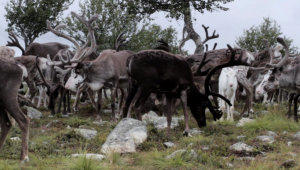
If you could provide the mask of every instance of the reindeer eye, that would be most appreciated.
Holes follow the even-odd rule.
[[[275,80],[275,76],[270,76],[269,79],[269,81],[274,82]]]

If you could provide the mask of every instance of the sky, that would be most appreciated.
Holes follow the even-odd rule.
[[[242,35],[244,30],[249,28],[254,25],[258,25],[262,22],[264,17],[269,17],[277,21],[284,35],[294,40],[294,45],[300,48],[300,0],[237,0],[227,5],[230,11],[218,11],[211,13],[205,12],[204,14],[193,12],[193,16],[196,20],[194,23],[195,30],[202,36],[205,34],[201,24],[203,24],[210,27],[210,33],[215,29],[220,36],[219,38],[209,42],[210,48],[212,48],[214,43],[218,43],[218,48],[225,48],[227,43],[228,44],[234,45],[237,38]],[[181,40],[182,34],[183,22],[166,18],[165,13],[160,12],[152,15],[154,19],[152,22],[166,28],[170,26],[174,27],[178,33],[178,40]],[[9,36],[5,30],[7,27],[7,23],[5,19],[5,11],[4,7],[9,0],[0,0],[0,46],[5,46]],[[56,36],[51,33],[43,35],[34,41],[41,43],[58,41],[59,42],[71,45],[69,42]],[[76,0],[64,14],[64,16],[70,15],[70,11],[79,11],[79,2],[83,0]],[[193,53],[195,46],[192,41],[188,41],[184,47],[189,53]],[[15,48],[17,56],[21,54],[20,50]]]

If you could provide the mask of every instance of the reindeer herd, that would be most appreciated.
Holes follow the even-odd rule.
[[[136,53],[128,50],[119,51],[121,35],[117,39],[115,49],[103,50],[98,56],[96,40],[94,33],[94,21],[97,20],[97,15],[93,16],[88,20],[72,12],[73,16],[79,20],[88,29],[87,40],[82,46],[75,40],[61,31],[66,25],[59,25],[55,28],[51,27],[51,23],[47,22],[48,29],[54,34],[70,41],[76,47],[73,51],[66,45],[57,42],[41,44],[33,43],[23,50],[21,57],[13,57],[15,54],[13,50],[7,47],[0,47],[0,110],[0,122],[1,126],[0,149],[3,145],[7,135],[12,125],[9,115],[17,122],[22,132],[22,140],[21,161],[28,161],[29,119],[20,109],[19,104],[24,103],[32,105],[38,108],[43,104],[48,107],[52,115],[60,113],[62,107],[62,115],[67,116],[71,111],[70,101],[72,96],[76,96],[72,110],[77,113],[79,101],[84,98],[88,98],[95,110],[97,122],[103,120],[101,104],[103,95],[106,96],[106,90],[111,91],[111,120],[116,122],[118,118],[135,116],[139,119],[148,100],[162,101],[166,106],[165,114],[167,118],[168,127],[169,131],[173,114],[179,101],[182,105],[185,121],[185,135],[189,132],[189,121],[188,108],[200,127],[206,126],[206,108],[210,111],[213,116],[214,120],[223,119],[222,113],[228,113],[227,120],[233,121],[234,105],[236,98],[245,98],[245,105],[243,111],[243,116],[253,116],[252,106],[254,101],[281,101],[282,96],[290,95],[289,116],[291,115],[291,106],[294,101],[294,118],[297,122],[297,103],[300,92],[299,56],[290,56],[288,47],[282,38],[278,38],[279,45],[274,48],[269,47],[263,51],[254,54],[246,50],[232,47],[228,45],[228,49],[214,49],[209,51],[207,46],[206,52],[188,56],[170,53],[168,45],[162,41],[158,48],[141,51]],[[10,38],[13,42],[8,42],[8,46],[20,46],[14,35],[10,32]],[[27,84],[28,89],[25,95],[18,92],[22,84]],[[283,58],[280,52],[283,48],[285,52]],[[116,110],[115,103],[119,103]],[[205,27],[206,32],[209,27]]]

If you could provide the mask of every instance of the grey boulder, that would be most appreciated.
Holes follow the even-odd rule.
[[[130,118],[126,118],[122,120],[121,120],[115,128],[109,135],[106,140],[106,141],[102,146],[101,151],[106,154],[112,153],[114,152],[121,153],[125,153],[136,152],[136,147],[147,139],[147,128],[145,123],[135,119]]]

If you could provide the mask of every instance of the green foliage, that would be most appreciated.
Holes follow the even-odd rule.
[[[74,0],[25,0],[27,1],[21,0],[10,0],[8,4],[7,4],[5,8],[7,13],[5,16],[8,23],[8,31],[12,31],[23,38],[25,43],[25,48],[31,43],[38,37],[43,34],[47,32],[46,19],[52,22],[57,20],[59,16],[61,16],[62,12],[67,9],[67,8]]]
[[[86,0],[80,4],[80,11],[84,16],[89,17],[95,14],[99,14],[99,19],[96,23],[97,27],[95,33],[99,51],[106,49],[114,49],[115,41],[119,34],[124,32],[123,38],[126,40],[125,46],[121,46],[120,50],[125,50],[139,51],[145,49],[149,49],[157,47],[157,40],[163,39],[171,45],[173,52],[176,52],[177,41],[176,36],[176,32],[174,28],[170,28],[164,29],[157,25],[149,25],[149,18],[142,15],[130,14],[127,7],[124,7],[118,4],[116,0]],[[82,43],[86,41],[85,38],[87,34],[87,29],[79,22],[71,16],[66,18],[65,22],[68,26],[67,32],[74,38],[78,41]]]
[[[187,10],[189,10],[191,5],[196,11],[203,13],[206,9],[206,11],[212,12],[216,10],[227,10],[229,9],[223,6],[223,5],[227,3],[234,1],[232,0],[212,0],[208,1],[202,0],[186,0],[182,1],[174,0],[134,0],[136,1],[129,0],[125,0],[118,3],[122,4],[121,5],[125,7],[125,6],[129,8],[130,13],[135,14],[151,15],[152,14],[158,11],[163,11],[168,13],[168,17],[179,19],[180,18],[185,14]]]
[[[264,18],[262,23],[261,24],[257,26],[253,26],[247,30],[245,30],[242,36],[238,37],[238,39],[236,42],[239,47],[246,49],[252,52],[256,52],[264,50],[267,46],[266,41],[272,46],[276,44],[277,43],[276,38],[284,35],[281,31],[281,28],[276,21],[271,19],[272,18]],[[296,47],[292,47],[292,44],[293,40],[286,37],[284,37],[285,40],[290,48],[290,49],[292,53],[296,53],[297,52],[297,48]]]

